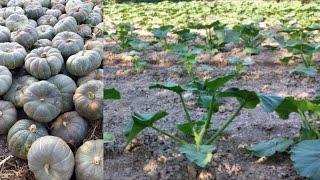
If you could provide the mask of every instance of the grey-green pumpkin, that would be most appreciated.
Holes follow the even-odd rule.
[[[25,0],[9,0],[8,4],[6,5],[9,7],[21,7],[22,8],[24,6]]]
[[[37,180],[50,180],[48,179],[57,180],[69,180],[73,174],[75,162],[73,153],[70,148],[61,138],[53,136],[45,136],[36,140],[32,145],[28,153],[28,165],[29,169],[33,172]]]
[[[103,140],[99,139],[97,140],[91,140],[84,143],[77,151],[75,157],[76,165],[76,169],[75,171],[77,180],[85,180],[89,179],[94,180],[102,180],[104,179],[103,162],[103,156],[104,158],[103,150],[104,152],[103,144]]]
[[[94,50],[84,50],[82,51],[81,51],[76,54],[69,57],[66,63],[67,69],[70,73],[76,76],[83,76],[87,75],[94,70],[100,67],[102,60],[100,53]]]
[[[73,96],[77,88],[76,84],[71,78],[66,75],[62,74],[58,74],[58,75],[52,77],[47,81],[55,85],[59,90],[62,96],[63,101],[62,104],[63,104],[62,107],[61,113],[67,112],[72,110],[74,106],[73,103]]]
[[[51,0],[51,6],[53,6],[57,4],[60,4],[65,5],[67,3],[66,0]]]
[[[29,19],[29,21],[28,26],[31,27],[36,28],[38,26],[36,21],[32,19]]]
[[[38,40],[38,34],[36,29],[32,27],[26,27],[16,32],[13,32],[11,35],[11,40],[12,42],[16,42],[23,46],[26,49],[31,49],[36,41]]]
[[[102,100],[103,92],[102,94],[103,85],[102,81],[94,80],[92,80],[78,87],[74,95],[73,99],[76,111],[83,117],[87,119],[92,121],[100,119],[104,118],[103,117],[103,98]]]
[[[29,22],[28,18],[27,17],[27,16],[20,14],[13,14],[11,15],[6,19],[6,23],[5,24],[8,29],[9,27],[9,29],[11,32],[20,30],[22,28],[27,26]]]
[[[8,131],[13,125],[17,120],[17,111],[15,107],[12,103],[8,101],[4,101],[0,100],[0,135],[3,135],[7,133]]]
[[[10,88],[6,94],[4,95],[4,99],[13,103],[17,108],[23,107],[23,101],[24,93],[27,87],[36,82],[38,82],[38,80],[32,76],[26,75],[27,76],[18,77],[14,79],[13,78],[13,82]]]
[[[0,43],[0,65],[5,66],[10,69],[14,69],[23,66],[24,60],[25,56],[26,58],[27,53],[24,47],[19,44],[15,42],[7,42],[3,43]]]
[[[72,55],[76,54],[77,53],[83,49],[84,45],[84,41],[81,37],[81,36],[73,32],[61,32],[54,37],[52,41],[52,46],[60,50],[61,53],[64,58],[66,59]]]
[[[7,19],[10,15],[15,14],[19,14],[23,15],[24,14],[24,10],[20,7],[8,7],[6,8],[0,8],[0,17],[4,17],[2,18]]]
[[[41,47],[33,50],[26,56],[25,61],[25,67],[28,72],[30,74],[38,79],[47,79],[59,73],[64,62],[63,58],[59,50],[58,49],[48,46],[46,47]]]
[[[95,26],[102,22],[102,17],[99,13],[93,12],[91,13],[90,13],[88,17],[85,21],[86,24],[91,24],[89,25]]]
[[[10,40],[10,31],[7,27],[3,26],[0,26],[0,43],[7,42],[11,41]]]
[[[46,8],[42,7],[41,4],[36,3],[32,2],[34,3],[29,4],[24,8],[25,10],[25,14],[26,14],[28,18],[35,20],[37,20],[42,16],[45,14],[46,10]]]
[[[61,4],[56,4],[54,5],[53,5],[51,9],[60,10],[63,15],[65,12],[65,5]]]
[[[64,18],[58,21],[54,26],[54,34],[56,34],[66,31],[72,32],[76,32],[77,30],[77,23],[75,19],[76,18],[71,17],[68,17]]]
[[[24,119],[17,121],[10,129],[7,136],[8,148],[10,150],[11,154],[22,159],[27,159],[27,155],[30,148],[36,139],[48,135],[48,133],[45,127],[41,124],[32,120],[27,119]]]
[[[4,66],[1,66],[0,64],[0,85],[1,83],[0,90],[0,96],[4,95],[9,89],[11,87],[12,83],[12,75],[8,68]]]
[[[103,69],[97,69],[93,71],[87,75],[78,79],[77,81],[77,85],[80,86],[85,83],[91,80],[98,80],[102,81],[104,79],[103,76],[104,78],[103,73]]]
[[[92,31],[91,27],[87,24],[82,24],[78,26],[77,33],[83,38],[88,38],[92,35]]]
[[[57,18],[57,21],[58,19],[62,14],[60,10],[56,9],[49,9],[46,11],[46,15],[51,15]]]
[[[82,6],[78,6],[78,7],[67,10],[66,11],[68,15],[74,17],[76,20],[78,24],[80,24],[86,20],[89,16],[89,11],[83,7]]]
[[[38,39],[36,43],[34,44],[33,48],[37,48],[41,47],[52,46],[52,41],[48,39]]]
[[[36,28],[38,35],[38,39],[45,39],[52,40],[54,36],[53,27],[49,25],[41,25]]]
[[[61,115],[55,120],[54,121],[51,126],[51,131],[50,131],[52,135],[62,138],[64,141],[72,147],[77,147],[82,144],[88,133],[88,125],[85,119],[80,116],[76,111],[71,111],[73,112],[67,112]]]
[[[35,83],[34,83],[27,87],[24,94],[24,99],[23,97],[24,103],[23,108],[26,114],[31,118],[37,121],[42,122],[49,122],[56,118],[60,113],[62,108],[62,97],[60,92],[58,88],[54,85],[46,81],[40,81]]]
[[[51,15],[45,15],[41,16],[37,21],[37,24],[40,25],[47,25],[54,26],[58,21],[58,20],[55,16]]]

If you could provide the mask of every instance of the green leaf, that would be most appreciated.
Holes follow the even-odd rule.
[[[146,128],[150,127],[158,120],[159,120],[167,115],[168,115],[168,113],[163,111],[160,111],[156,113],[148,113],[142,114],[134,113],[134,115],[132,117],[133,120],[129,122],[128,126],[125,129],[128,135],[127,136],[127,145],[142,131]]]
[[[104,89],[104,99],[121,99],[121,96],[119,92],[114,88],[109,88],[111,89]]]
[[[294,56],[288,56],[280,58],[280,60],[282,63],[287,64],[289,61],[294,59]]]
[[[320,24],[312,24],[311,26],[307,28],[309,31],[320,30]]]
[[[281,104],[284,99],[283,97],[270,95],[264,94],[260,94],[259,97],[261,101],[263,108],[266,112],[271,112],[275,111],[276,108]]]
[[[200,120],[200,121],[190,123],[190,122],[180,124],[177,126],[178,130],[184,133],[185,135],[190,136],[194,136],[193,131],[193,129],[197,130],[198,129],[202,127],[204,127],[202,126],[206,123],[205,122],[204,120]]]
[[[220,97],[234,97],[238,100],[240,104],[243,104],[244,102],[244,108],[253,109],[260,103],[260,100],[258,96],[254,91],[242,90],[241,90],[237,88],[230,88],[224,91],[219,94]]]
[[[300,176],[303,176],[311,179],[312,180],[319,180],[320,178],[320,140],[307,140],[299,143],[291,150],[291,159],[295,168]]]
[[[206,90],[213,92],[217,91],[220,88],[235,77],[235,75],[227,75],[225,76],[219,77],[213,80],[206,80],[204,84]]]
[[[104,132],[103,135],[103,139],[104,143],[109,143],[114,142],[115,138],[113,134],[110,132]]]
[[[184,146],[178,148],[178,151],[185,155],[188,160],[195,163],[196,164],[201,167],[205,167],[211,160],[213,155],[212,153],[217,149],[216,145],[200,145],[198,150],[197,148],[197,145],[193,144],[188,144]]]
[[[317,69],[316,69],[312,67],[306,67],[303,65],[301,65],[297,67],[290,71],[290,73],[301,73],[309,77],[315,77],[317,74]]]
[[[165,84],[159,84],[161,83],[151,84],[153,85],[149,86],[149,89],[156,89],[156,88],[169,90],[174,92],[178,94],[182,94],[185,90],[186,92],[186,89],[179,85],[173,82],[169,82]]]
[[[294,142],[291,140],[287,138],[275,138],[273,139],[268,141],[264,141],[259,143],[255,145],[250,147],[248,146],[245,147],[245,152],[247,153],[251,153],[255,156],[260,157],[268,157],[273,155],[277,152],[285,152]]]

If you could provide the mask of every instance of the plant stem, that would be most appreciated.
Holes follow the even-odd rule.
[[[182,94],[179,94],[179,96],[181,100],[182,105],[185,112],[186,117],[188,122],[191,123],[192,123],[192,120],[189,113],[186,105],[183,97]]]
[[[243,107],[244,107],[245,103],[242,103],[239,107],[235,112],[227,121],[216,133],[212,135],[206,143],[207,145],[210,144],[218,138],[221,134],[233,121],[238,115]]]
[[[187,142],[183,140],[168,133],[156,127],[152,126],[151,127],[151,128],[166,136],[167,136],[173,140],[179,143],[184,145],[189,144]]]
[[[215,100],[214,102],[214,95],[213,95],[211,100],[209,109],[207,118],[206,119],[204,128],[202,128],[200,133],[199,136],[200,141],[199,142],[197,145],[203,144],[202,143],[203,137],[207,131],[210,125],[212,117],[214,104]]]

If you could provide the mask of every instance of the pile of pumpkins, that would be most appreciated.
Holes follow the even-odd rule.
[[[103,1],[99,0],[84,1],[80,0],[0,0],[0,135],[6,135],[9,149],[12,155],[28,161],[28,167],[33,173],[36,179],[42,180],[55,179],[68,180],[75,174],[76,179],[91,179],[98,180],[103,179],[103,140],[99,139],[87,141],[89,128],[103,118],[102,82],[103,72],[100,68],[103,60]]]

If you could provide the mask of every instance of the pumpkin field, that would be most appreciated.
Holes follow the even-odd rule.
[[[103,105],[103,71],[102,67],[103,57],[103,48],[105,39],[103,33],[103,1],[97,0],[84,1],[80,0],[0,0],[0,176],[0,180],[11,179],[63,180],[76,179],[82,180],[91,179],[103,179],[103,146],[102,133]]]
[[[319,74],[320,62],[320,1],[258,0],[171,1],[135,1],[107,0],[104,6],[104,33],[106,40],[103,65],[104,71],[104,105],[103,137],[105,144],[104,179],[219,179],[248,179],[252,180],[299,179],[320,180],[320,78]]]

